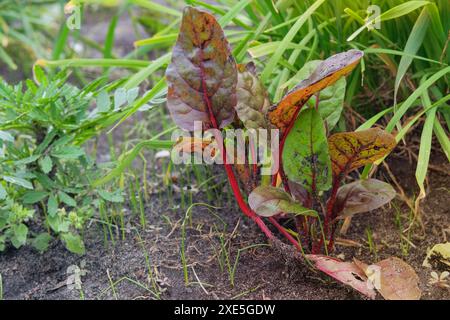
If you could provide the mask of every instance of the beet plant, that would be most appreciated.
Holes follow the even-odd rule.
[[[272,243],[280,243],[267,224],[267,220],[294,246],[316,264],[317,268],[369,296],[374,296],[370,273],[373,268],[392,268],[394,263],[401,264],[398,260],[381,261],[379,266],[368,266],[362,263],[346,263],[324,255],[333,251],[336,230],[341,219],[378,208],[395,198],[395,190],[387,183],[374,179],[357,180],[344,185],[347,176],[359,168],[383,160],[396,145],[395,137],[379,128],[350,132],[329,133],[341,114],[332,108],[322,109],[320,91],[328,90],[331,98],[344,95],[331,88],[336,85],[342,86],[342,79],[356,67],[363,56],[363,52],[354,49],[334,55],[323,61],[315,63],[312,73],[291,90],[279,101],[272,105],[263,84],[259,81],[254,64],[241,65],[236,63],[222,29],[212,15],[188,6],[184,12],[179,34],[166,75],[168,86],[167,105],[174,122],[185,131],[194,131],[196,121],[201,121],[203,130],[214,129],[215,154],[221,157],[234,196],[242,212],[255,222]],[[280,160],[271,181],[261,175],[261,167],[250,163],[234,164],[227,156],[229,151],[223,133],[229,128],[279,130],[278,150],[270,150],[271,156]],[[201,150],[212,144],[211,140],[198,140],[188,138],[175,146],[189,152],[197,147]],[[391,291],[398,292],[398,285],[386,294],[386,284],[376,287],[387,298],[393,297]],[[385,273],[381,283],[396,283]],[[418,296],[413,282],[409,298]],[[283,222],[291,223],[295,228],[282,227]],[[255,157],[254,153],[245,158]]]

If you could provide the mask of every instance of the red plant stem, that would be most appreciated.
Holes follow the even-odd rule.
[[[341,175],[333,178],[333,184],[331,194],[329,200],[328,199],[324,223],[323,227],[324,237],[322,237],[321,237],[320,241],[313,246],[313,254],[318,252],[319,248],[324,244],[324,238],[329,240],[327,248],[329,251],[332,247],[333,240],[334,234],[334,227],[330,233],[329,230],[329,225],[333,218],[333,208],[335,204],[338,189],[339,189],[341,179]]]
[[[207,106],[208,110],[209,119],[211,123],[213,128],[217,129],[214,133],[216,140],[221,151],[225,168],[230,185],[240,208],[245,215],[252,219],[269,239],[273,239],[275,237],[273,235],[259,216],[249,208],[247,204],[244,200],[240,190],[238,182],[234,173],[231,165],[227,163],[227,154],[226,149],[220,129],[215,117],[209,96],[206,84],[204,71],[204,67],[202,62],[200,62],[200,75],[202,83],[203,98]],[[200,50],[199,55],[200,61],[203,61],[203,52],[204,51]]]
[[[274,217],[270,217],[269,220],[289,241],[290,242],[295,246],[298,250],[303,251],[300,245],[291,234],[288,233],[278,222]]]
[[[229,182],[239,206],[243,213],[255,222],[264,233],[269,239],[273,239],[274,237],[270,230],[268,228],[259,216],[257,216],[255,212],[250,209],[247,204],[244,200],[241,193],[237,180],[230,164],[225,163],[224,165],[228,178]]]

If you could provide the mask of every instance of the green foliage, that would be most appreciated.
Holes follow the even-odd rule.
[[[292,128],[287,136],[284,146],[282,157],[283,168],[289,180],[299,183],[310,192],[318,192],[328,190],[331,186],[331,165],[325,128],[324,123],[318,111],[314,108],[308,108],[300,113]]]
[[[344,132],[331,135],[328,139],[325,123],[320,114],[320,101],[307,109],[306,104],[313,94],[333,85],[355,68],[363,56],[362,51],[352,50],[334,55],[320,63],[270,109],[264,108],[266,93],[253,71],[250,84],[257,84],[257,89],[247,87],[246,91],[251,93],[252,101],[245,95],[237,94],[241,101],[236,101],[236,95],[243,87],[242,82],[236,87],[239,69],[230,53],[227,40],[223,37],[220,25],[211,14],[188,6],[184,11],[180,32],[166,75],[169,89],[167,106],[174,121],[183,129],[192,130],[194,121],[202,121],[205,128],[216,128],[217,151],[227,155],[228,146],[219,135],[224,121],[234,128],[241,126],[235,112],[229,113],[230,106],[238,109],[237,115],[245,115],[245,127],[249,116],[254,120],[251,127],[267,128],[264,118],[270,120],[271,125],[278,127],[282,133],[279,142],[280,148],[271,150],[280,160],[282,167],[276,167],[272,186],[262,185],[251,190],[246,204],[231,164],[224,155],[226,173],[235,197],[242,211],[256,223],[269,239],[275,239],[260,217],[266,217],[297,247],[314,253],[327,253],[333,246],[337,215],[342,211],[353,214],[375,209],[390,201],[395,195],[393,188],[383,187],[384,191],[378,190],[381,185],[371,180],[350,185],[341,192],[347,194],[338,202],[340,210],[336,209],[338,189],[348,173],[364,165],[372,163],[386,156],[396,145],[395,137],[378,128],[355,132]],[[236,163],[234,168],[241,183],[245,186],[251,175],[259,172]],[[297,232],[284,230],[273,217],[282,217],[293,213]],[[292,233],[302,240],[300,245],[291,235]],[[278,188],[278,175],[285,190]],[[195,62],[189,63],[191,56],[200,57]],[[370,203],[354,204],[371,198]],[[229,97],[224,105],[222,93]],[[296,199],[300,188],[304,195]],[[202,43],[215,35],[214,41]],[[292,182],[296,189],[291,193]],[[192,148],[185,152],[195,152]],[[197,36],[198,29],[202,37]]]
[[[99,199],[111,202],[124,202],[119,190],[111,194],[104,190],[92,190],[89,184],[100,175],[93,161],[86,153],[80,143],[99,133],[98,129],[108,122],[101,111],[99,102],[96,109],[90,110],[100,83],[94,83],[81,90],[67,83],[68,73],[62,72],[49,79],[40,68],[36,66],[35,73],[38,85],[29,80],[14,86],[0,83],[0,129],[2,133],[0,143],[0,249],[4,250],[9,241],[16,248],[23,246],[30,239],[30,243],[40,251],[46,250],[50,241],[50,234],[30,232],[28,226],[32,221],[40,223],[55,235],[62,239],[68,250],[80,254],[85,252],[81,236],[84,226],[93,214]],[[101,99],[110,99],[103,93]]]

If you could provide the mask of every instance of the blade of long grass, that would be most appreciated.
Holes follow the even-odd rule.
[[[247,37],[238,44],[233,51],[233,55],[234,55],[237,62],[240,63],[244,57],[247,48],[249,43],[255,40],[257,40],[264,30],[269,23],[271,18],[271,13],[268,13],[264,18],[259,24],[257,29],[253,32],[247,35]]]
[[[137,144],[134,148],[122,155],[120,157],[118,165],[105,176],[97,180],[92,183],[92,187],[97,187],[106,183],[118,176],[132,164],[133,160],[137,157],[139,153],[143,148],[158,149],[167,149],[173,146],[174,142],[170,141],[149,139],[151,140],[145,140]]]
[[[170,6],[166,5],[162,5],[154,1],[146,0],[128,0],[130,4],[131,3],[149,10],[165,14],[171,15],[176,17],[180,17],[181,15],[180,11],[170,8]]]
[[[261,75],[261,81],[266,82],[269,78],[282,57],[289,43],[291,43],[293,39],[303,25],[307,20],[314,12],[315,10],[323,4],[325,0],[316,0],[298,19],[283,39],[278,48],[268,62],[265,67]]]
[[[262,43],[258,45],[251,47],[247,50],[251,57],[255,59],[274,53],[278,48],[281,42],[282,41],[274,41],[272,42]],[[286,47],[287,51],[289,49],[298,49],[309,50],[309,48],[301,44],[292,43],[288,43]]]
[[[62,24],[57,37],[56,39],[53,47],[52,60],[55,60],[59,59],[66,45],[69,33],[70,33],[70,29],[68,28],[66,24]]]
[[[136,68],[143,68],[148,66],[151,62],[141,60],[131,59],[68,59],[52,60],[38,59],[36,62],[37,65],[44,67],[113,67]]]
[[[218,20],[218,23],[223,27],[224,27],[229,24],[229,22],[233,20],[246,6],[250,4],[253,0],[245,0],[243,1],[239,1],[224,15]]]
[[[415,175],[420,191],[417,201],[424,198],[426,194],[424,183],[428,169],[428,167],[431,151],[432,140],[434,123],[436,119],[436,114],[437,108],[433,108],[426,113],[425,121],[423,127],[421,135],[420,144]],[[425,91],[422,96],[423,105],[427,108],[431,106],[431,101],[427,91]]]
[[[450,140],[449,136],[445,131],[445,130],[437,119],[434,123],[434,132],[446,156],[450,163]]]
[[[166,54],[153,61],[147,66],[143,69],[138,72],[128,79],[128,81],[124,84],[124,88],[127,89],[131,89],[136,87],[156,71],[169,63],[171,58],[171,53],[166,53]]]
[[[450,100],[450,94],[448,94],[420,112],[411,120],[396,134],[395,139],[397,143],[402,140],[412,126],[427,112],[431,110],[440,106]],[[363,171],[361,174],[361,178],[365,180],[368,176],[372,167],[372,164],[370,164],[365,166]],[[384,160],[386,156],[373,163],[376,165],[380,164]]]
[[[192,0],[191,3],[205,8],[211,11],[212,13],[224,16],[227,14],[227,10],[218,7],[217,5],[201,1],[196,0]],[[243,28],[248,30],[251,29],[242,19],[234,17],[232,20],[235,24]],[[224,24],[220,26],[224,27]]]
[[[146,45],[155,44],[159,44],[174,43],[177,38],[178,34],[174,33],[175,34],[161,35],[156,35],[150,38],[139,40],[134,42],[135,47],[138,47]]]
[[[381,53],[385,54],[396,55],[409,58],[414,59],[425,61],[432,63],[443,65],[448,65],[440,61],[436,60],[435,60],[421,56],[416,55],[401,51],[391,49],[379,48],[374,48],[371,47],[364,49],[364,52],[368,54],[375,53]]]
[[[415,55],[421,46],[428,28],[430,21],[429,13],[428,12],[427,7],[423,8],[412,29],[405,46],[403,52],[409,54],[407,55],[402,55],[398,68],[395,80],[394,91],[394,105],[396,105],[398,91],[401,81],[405,75],[413,60],[413,59],[410,55]]]
[[[15,70],[17,69],[17,65],[14,62],[10,55],[0,46],[0,60],[4,61],[8,66],[10,68],[13,70]]]
[[[385,12],[378,17],[375,17],[369,20],[362,26],[358,29],[351,35],[347,39],[347,41],[351,41],[357,37],[363,30],[374,23],[377,18],[381,22],[397,18],[407,14],[417,9],[430,3],[429,1],[408,1],[406,2],[394,7]]]
[[[421,96],[425,91],[439,79],[445,75],[450,72],[450,66],[439,71],[434,74],[417,88],[405,101],[398,109],[386,127],[386,131],[391,132],[395,126],[399,123],[401,118],[411,106],[415,100]]]

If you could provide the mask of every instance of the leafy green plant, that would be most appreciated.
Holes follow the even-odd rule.
[[[93,214],[100,201],[115,202],[124,202],[121,191],[93,190],[90,186],[92,180],[98,177],[99,171],[94,162],[86,153],[82,143],[101,132],[101,129],[111,124],[110,111],[114,109],[120,115],[125,104],[132,103],[136,97],[135,91],[116,90],[114,104],[110,103],[108,88],[99,88],[100,81],[95,82],[80,90],[66,81],[69,74],[64,71],[52,77],[47,77],[39,67],[35,67],[36,84],[30,80],[13,86],[0,82],[0,152],[0,251],[3,251],[8,243],[18,248],[30,241],[32,245],[40,251],[46,250],[52,235],[59,236],[69,251],[81,254],[85,252],[82,236],[84,226]],[[41,222],[47,231],[37,234],[29,230],[31,220]],[[96,101],[96,107],[92,109],[92,101]]]
[[[334,118],[322,118],[320,92],[336,83],[356,66],[363,55],[362,51],[352,50],[335,55],[317,64],[309,76],[292,89],[274,106],[267,108],[267,94],[260,84],[252,65],[236,65],[227,41],[219,24],[212,15],[188,6],[184,12],[179,35],[172,54],[172,60],[166,72],[168,87],[167,105],[175,123],[184,130],[194,131],[194,121],[202,121],[203,130],[213,128],[217,152],[222,159],[235,198],[244,214],[255,222],[272,242],[277,240],[262,218],[267,218],[300,252],[311,252],[305,257],[317,262],[322,262],[321,254],[330,252],[333,248],[335,230],[340,218],[375,209],[387,203],[395,197],[396,192],[389,184],[375,179],[360,180],[341,186],[346,177],[354,170],[384,158],[397,145],[394,136],[378,128],[373,128],[355,132],[344,132],[328,135],[327,119],[330,127],[336,123]],[[273,177],[271,186],[264,183],[251,191],[247,203],[239,185],[244,187],[249,178],[257,183],[261,180],[258,176],[258,167],[232,165],[227,156],[227,146],[220,130],[232,127],[239,128],[243,126],[249,128],[270,129],[276,127],[281,131],[279,149],[270,152],[277,152],[281,165]],[[297,232],[289,230],[280,225],[279,220],[287,217],[294,219]],[[188,138],[188,145],[197,143],[201,151],[209,142]],[[360,288],[365,284],[355,281],[353,287],[372,297],[372,293]],[[353,277],[351,271],[344,277],[335,277],[341,281]],[[308,100],[317,93],[314,105],[307,105]],[[243,119],[241,125],[236,118],[236,112]],[[249,100],[242,90],[254,98]],[[196,148],[186,148],[190,152]],[[281,183],[285,190],[279,188]]]

